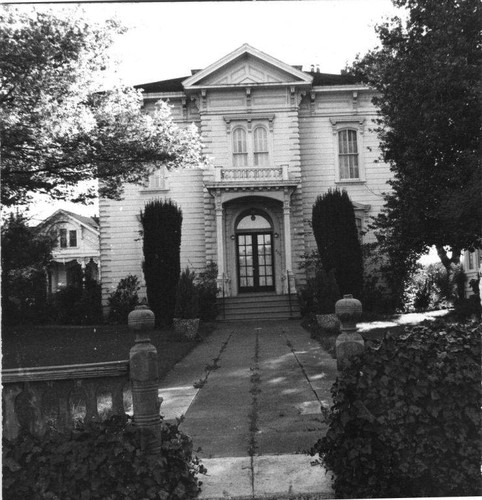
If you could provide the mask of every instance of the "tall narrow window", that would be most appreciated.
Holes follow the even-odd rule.
[[[359,179],[359,174],[358,150],[357,139],[357,132],[353,130],[341,130],[338,134],[339,156],[340,179]]]
[[[69,246],[72,247],[76,247],[77,245],[77,231],[75,230],[70,230],[69,233]]]
[[[358,236],[358,237],[361,243],[362,241],[362,233],[363,229],[362,220],[360,217],[356,217],[355,220]]]
[[[242,128],[236,128],[233,132],[233,165],[236,167],[242,167],[247,166],[247,156],[248,158],[246,139],[246,131]]]
[[[267,166],[269,158],[268,147],[267,130],[263,127],[260,126],[255,128],[253,136],[254,144],[254,166]]]
[[[474,264],[475,260],[474,257],[474,253],[472,252],[468,252],[468,268],[469,270],[473,270],[475,266]]]
[[[60,229],[59,231],[60,243],[60,247],[62,248],[66,248],[67,246],[67,230],[65,229]]]
[[[167,188],[166,175],[166,167],[159,167],[149,178],[149,182],[148,189],[157,189],[162,190]]]

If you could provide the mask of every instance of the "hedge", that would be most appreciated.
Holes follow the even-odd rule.
[[[318,441],[311,451],[334,475],[334,488],[337,497],[345,498],[437,496],[467,496],[480,495],[482,487],[480,469],[481,450],[480,417],[481,397],[481,351],[480,342],[482,327],[445,323],[441,321],[431,326],[421,326],[408,329],[399,337],[386,339],[378,349],[368,347],[363,355],[354,357],[350,364],[339,376],[332,389],[333,403],[329,418],[329,428],[325,437]]]
[[[114,416],[104,422],[82,425],[69,434],[58,434],[53,431],[40,438],[24,432],[13,442],[3,441],[3,497],[28,499],[97,500],[137,499],[180,500],[195,498],[200,490],[201,483],[195,475],[207,471],[193,454],[191,438],[179,431],[177,424],[162,423],[162,449],[160,454],[153,456],[146,455],[141,450],[142,432],[126,417]]]

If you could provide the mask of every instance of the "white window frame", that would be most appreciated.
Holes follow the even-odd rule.
[[[231,136],[232,153],[231,157],[233,167],[240,168],[244,168],[249,166],[250,162],[249,139],[249,135],[245,127],[241,125],[236,125],[233,129]],[[244,132],[244,151],[236,151],[235,144],[235,138],[239,132]],[[235,158],[240,158],[244,160],[239,164],[237,159],[235,162]]]
[[[168,176],[168,172],[167,167],[161,166],[153,171],[149,177],[146,185],[142,191],[156,192],[160,192],[169,190]]]
[[[266,167],[270,166],[269,133],[266,127],[262,124],[257,124],[253,129],[252,139],[253,145],[253,165],[256,167]],[[264,131],[265,137],[265,148],[257,150],[257,142],[256,138],[257,132],[261,130]],[[258,163],[258,158],[265,158],[267,162]]]
[[[341,184],[361,183],[365,182],[364,149],[364,138],[365,118],[346,116],[341,117],[330,118],[334,140],[333,139],[334,153],[335,177],[335,182]],[[358,157],[358,178],[341,178],[340,171],[339,133],[345,130],[350,130],[356,133]]]
[[[226,123],[227,141],[228,147],[229,163],[232,168],[265,168],[274,166],[273,155],[273,143],[274,115],[254,114],[248,115],[229,115],[223,117]],[[247,166],[235,167],[234,156],[235,154],[233,145],[234,131],[240,128],[244,129],[246,136],[247,158]],[[267,153],[267,161],[265,165],[255,165],[255,131],[260,127],[264,129],[266,133],[267,139],[266,144],[268,150],[260,153]]]

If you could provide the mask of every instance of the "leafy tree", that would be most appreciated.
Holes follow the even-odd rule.
[[[379,109],[378,131],[383,159],[392,169],[391,191],[385,195],[385,206],[375,222],[376,233],[382,249],[386,251],[394,268],[398,268],[395,278],[402,283],[420,255],[434,245],[442,262],[449,272],[459,262],[462,250],[482,247],[482,208],[480,193],[482,178],[480,163],[480,78],[482,67],[481,7],[479,0],[392,0],[396,6],[407,8],[406,20],[395,18],[378,26],[377,32],[382,45],[356,61],[350,70],[379,92],[374,101]]]
[[[325,272],[329,275],[330,271],[334,270],[336,281],[341,294],[352,294],[356,297],[361,297],[363,285],[363,271],[362,254],[355,219],[354,208],[346,191],[334,190],[330,189],[326,194],[318,196],[312,210],[312,226],[319,253],[321,264]]]
[[[182,210],[171,200],[157,200],[147,204],[139,216],[143,227],[143,249],[144,259],[143,268],[149,306],[155,315],[156,325],[163,326],[171,324],[174,316],[176,300],[176,289],[180,273],[180,255],[182,216]]]
[[[1,200],[4,207],[28,203],[33,193],[47,194],[54,199],[74,198],[72,201],[85,201],[96,196],[95,179],[100,181],[99,192],[101,196],[117,199],[121,198],[123,182],[142,182],[154,168],[163,165],[173,168],[180,166],[199,165],[201,158],[201,147],[195,127],[180,129],[173,123],[167,103],[159,103],[156,111],[149,114],[142,110],[143,101],[140,91],[116,83],[107,91],[104,76],[110,64],[107,53],[115,37],[125,31],[117,22],[108,19],[102,26],[90,25],[79,17],[55,17],[52,13],[31,11],[28,15],[6,6],[0,8],[0,75],[0,136],[2,151],[2,172]],[[86,187],[76,194],[76,188],[84,180]]]
[[[41,321],[46,313],[47,288],[46,273],[46,268],[50,262],[52,249],[55,243],[55,239],[48,235],[38,234],[33,227],[28,226],[28,219],[23,213],[11,213],[4,222],[1,229],[2,265],[2,323],[32,322]]]

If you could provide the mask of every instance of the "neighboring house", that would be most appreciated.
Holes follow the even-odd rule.
[[[89,280],[98,282],[100,278],[100,240],[99,223],[97,219],[83,216],[62,209],[58,210],[37,226],[37,230],[45,234],[53,235],[56,239],[56,244],[52,253],[52,260],[48,270],[48,287],[49,293],[54,293],[67,287],[73,287],[82,288]]]
[[[197,125],[211,165],[205,168],[169,172],[160,168],[144,186],[127,185],[123,201],[100,199],[101,241],[101,258],[104,306],[120,280],[130,273],[142,278],[142,243],[139,214],[149,200],[170,198],[177,202],[183,210],[181,265],[200,271],[210,260],[218,264],[218,282],[222,295],[240,298],[255,293],[282,295],[306,283],[306,271],[299,267],[304,254],[316,248],[310,224],[312,207],[316,197],[331,188],[345,189],[353,202],[360,233],[365,232],[370,218],[378,214],[383,204],[382,192],[389,190],[390,167],[378,160],[380,154],[373,121],[376,117],[376,109],[371,102],[374,92],[351,76],[302,71],[300,66],[290,66],[246,44],[202,70],[193,70],[191,76],[141,85],[146,111],[153,110],[158,100],[169,100],[174,120],[181,126]],[[363,242],[375,241],[372,233],[363,235]]]
[[[464,251],[461,260],[462,266],[467,278],[466,281],[466,294],[471,296],[474,292],[473,289],[470,285],[471,280],[477,280],[482,274],[482,249],[476,249],[474,252]]]

